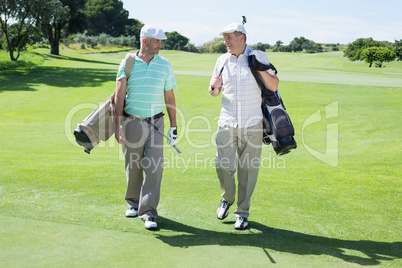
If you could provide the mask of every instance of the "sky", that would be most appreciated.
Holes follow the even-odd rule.
[[[392,42],[402,39],[402,0],[396,0],[348,0],[319,1],[315,0],[288,0],[254,0],[240,1],[236,0],[222,1],[214,0],[188,1],[170,1],[154,0],[150,1],[122,0],[124,9],[129,10],[129,17],[137,19],[145,24],[152,24],[167,32],[175,31],[190,39],[190,43],[198,46],[210,41],[219,36],[219,32],[228,24],[235,22],[241,23],[243,14],[247,19],[247,23],[244,25],[247,31],[247,43],[251,45],[261,42],[273,45],[280,39],[285,46],[296,37],[304,37],[318,43],[348,44],[359,38],[366,38],[371,37],[375,40]]]

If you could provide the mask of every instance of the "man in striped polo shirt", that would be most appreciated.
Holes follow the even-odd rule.
[[[138,216],[144,221],[146,229],[156,229],[157,208],[159,201],[163,167],[163,135],[146,121],[149,120],[163,132],[164,128],[163,110],[165,101],[167,111],[171,126],[168,132],[168,143],[173,146],[177,138],[176,111],[175,100],[173,89],[177,86],[170,62],[158,54],[162,46],[161,41],[167,38],[162,30],[151,25],[145,25],[141,30],[140,36],[141,40],[141,46],[135,57],[135,62],[128,79],[125,73],[125,59],[121,62],[116,80],[116,92],[115,99],[116,109],[115,113],[119,120],[115,120],[115,139],[122,144],[123,153],[125,157],[125,167],[127,179],[127,187],[125,199],[129,207],[126,213],[126,217],[134,217]]]

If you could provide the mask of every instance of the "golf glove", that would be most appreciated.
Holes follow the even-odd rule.
[[[172,146],[175,144],[177,137],[177,127],[170,127],[169,131],[168,132],[167,139],[168,137],[168,144]]]

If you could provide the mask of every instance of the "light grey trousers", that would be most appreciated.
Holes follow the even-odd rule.
[[[123,129],[125,137],[125,143],[122,147],[125,158],[125,167],[127,179],[127,187],[125,199],[128,204],[138,210],[138,214],[141,219],[145,220],[150,217],[158,217],[157,208],[160,198],[160,193],[163,168],[163,135],[155,130],[151,125],[144,121],[126,117],[123,123]],[[162,117],[152,121],[160,130],[163,134],[164,128],[164,119]]]
[[[236,217],[240,216],[249,218],[250,200],[256,185],[260,164],[262,147],[262,121],[253,127],[245,128],[219,127],[216,138],[217,148],[217,153],[215,162],[216,166],[216,170],[222,192],[222,198],[226,200],[229,204],[233,204],[235,201],[236,188],[235,175],[237,167],[238,189],[237,209],[234,213]]]

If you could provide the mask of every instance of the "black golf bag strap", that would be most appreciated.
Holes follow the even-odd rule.
[[[287,110],[286,109],[281,97],[280,96],[278,91],[273,92],[267,89],[264,84],[258,73],[258,72],[255,68],[252,63],[252,58],[256,56],[253,55],[248,57],[249,67],[255,79],[261,90],[261,95],[263,99],[267,97],[271,97],[270,98],[274,97],[278,99],[282,105],[285,110]]]
[[[255,55],[252,55],[250,56],[251,58],[252,65],[256,70],[261,71],[266,71],[271,69],[272,70],[277,74],[278,72],[274,65],[272,64],[267,65],[260,62],[256,59]]]
[[[261,95],[264,99],[265,96],[271,95],[270,91],[266,88],[257,71],[253,65],[253,57],[255,60],[255,56],[253,55],[252,55],[248,57],[248,59],[249,67],[255,79],[261,90]]]

